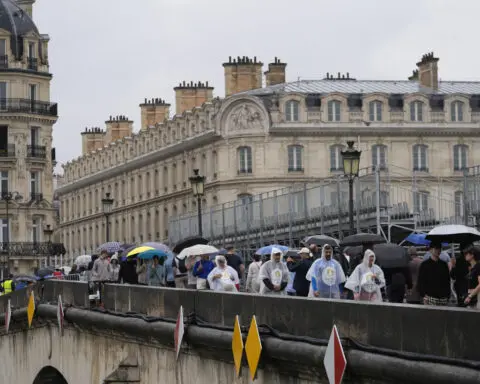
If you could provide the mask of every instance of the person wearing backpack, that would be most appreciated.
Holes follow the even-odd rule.
[[[172,267],[174,271],[175,280],[175,284],[176,288],[188,288],[188,271],[186,263],[187,262],[186,257],[180,258],[177,256],[175,256],[172,261]]]

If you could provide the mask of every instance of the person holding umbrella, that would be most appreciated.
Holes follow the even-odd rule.
[[[289,271],[295,273],[293,284],[296,296],[300,296],[307,297],[309,292],[310,284],[306,277],[307,274],[313,262],[310,252],[309,248],[302,248],[298,253],[301,259],[297,262],[294,258],[290,257],[287,258],[287,267]]]
[[[156,253],[152,258],[152,263],[149,265],[147,270],[148,274],[148,285],[153,286],[165,286],[165,280],[166,276],[165,269],[165,257],[160,258]]]

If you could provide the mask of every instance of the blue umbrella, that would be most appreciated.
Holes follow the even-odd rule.
[[[271,245],[265,246],[259,249],[255,252],[258,255],[270,255],[272,251],[273,247],[274,248],[280,249],[282,252],[286,252],[289,248],[286,246],[275,244]]]
[[[122,248],[122,244],[119,242],[108,242],[99,246],[97,250],[99,252],[105,250],[110,254],[112,254],[121,250]]]
[[[148,260],[152,259],[154,256],[158,256],[160,258],[168,258],[168,253],[165,252],[161,250],[155,249],[153,250],[148,250],[144,252],[140,253],[139,253],[137,257],[141,259]]]
[[[431,241],[426,239],[427,234],[423,233],[412,233],[406,237],[404,241],[406,241],[415,245],[425,246],[429,246],[431,242]],[[442,243],[442,246],[446,246],[449,244],[447,243]]]
[[[147,246],[152,247],[158,250],[160,250],[166,253],[167,253],[171,252],[170,248],[164,244],[163,243],[153,242],[147,242],[140,245],[143,246]]]

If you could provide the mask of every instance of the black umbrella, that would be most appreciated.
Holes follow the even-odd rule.
[[[464,244],[464,245],[473,243],[480,240],[480,232],[474,228],[463,225],[454,225],[444,225],[438,226],[434,228],[427,234],[426,239],[431,241],[440,243],[442,242]]]
[[[55,268],[51,267],[43,267],[45,268],[40,268],[37,272],[37,276],[40,278],[45,278],[45,277],[53,274],[55,270]]]
[[[304,245],[309,245],[314,244],[320,247],[325,246],[323,245],[327,244],[333,247],[338,247],[340,242],[336,239],[332,237],[324,235],[314,235],[312,236],[307,236],[303,241]]]
[[[342,246],[356,246],[372,244],[379,244],[386,243],[386,239],[380,235],[365,233],[359,233],[345,237],[340,244]]]
[[[408,254],[407,249],[397,244],[390,243],[386,244],[378,244],[374,246],[374,251],[376,258],[376,263],[382,268],[400,268],[407,267],[410,261],[410,258]]]
[[[202,237],[196,236],[192,237],[190,237],[183,240],[177,243],[173,249],[172,248],[173,253],[178,254],[184,249],[190,247],[194,245],[200,244],[204,245],[208,244],[208,240]]]

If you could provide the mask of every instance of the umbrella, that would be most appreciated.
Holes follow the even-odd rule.
[[[386,239],[379,235],[367,233],[356,233],[358,234],[351,235],[344,238],[340,245],[343,246],[356,246],[370,244],[379,244],[386,243]]]
[[[32,282],[36,282],[37,280],[38,279],[34,276],[22,275],[17,275],[19,276],[15,276],[13,280],[17,282],[28,282],[26,283]]]
[[[259,249],[255,252],[258,255],[270,255],[272,251],[273,248],[276,248],[284,252],[288,251],[289,247],[281,245],[275,244],[273,245],[271,245],[265,246]]]
[[[153,247],[144,246],[140,246],[131,250],[127,253],[127,257],[131,257],[143,252],[151,250],[155,250],[154,249]]]
[[[97,252],[101,252],[101,251],[105,250],[109,253],[112,254],[121,250],[122,248],[122,244],[119,242],[108,242],[103,244],[97,248]]]
[[[429,246],[431,242],[431,241],[426,239],[427,234],[423,233],[413,233],[409,235],[405,239],[404,241],[408,242],[415,245],[422,246]],[[449,244],[447,243],[442,243],[442,246],[446,246]]]
[[[76,258],[74,264],[78,265],[76,266],[82,266],[80,265],[86,266],[90,263],[92,259],[91,255],[81,255]]]
[[[43,267],[45,268],[40,268],[37,272],[37,276],[40,278],[44,278],[48,276],[53,275],[55,268],[51,267]]]
[[[298,259],[300,258],[299,251],[301,251],[297,249],[293,250],[291,249],[287,251],[286,251],[284,256],[286,260],[289,257],[294,259]]]
[[[142,246],[147,246],[163,251],[163,252],[169,254],[167,253],[171,252],[170,248],[166,245],[162,243],[154,242],[146,242],[148,243],[143,243]]]
[[[208,244],[209,241],[202,237],[196,236],[194,237],[190,237],[183,240],[176,244],[172,251],[177,254],[180,254],[183,250],[183,249],[199,244],[204,244],[202,245]]]
[[[476,241],[480,240],[480,232],[474,228],[463,225],[457,225],[453,224],[451,225],[444,225],[438,226],[434,228],[427,234],[426,239],[432,241],[446,242],[453,243],[466,244],[470,244]]]
[[[227,255],[228,253],[228,251],[224,248],[223,248],[218,251],[218,255]]]
[[[336,239],[332,237],[324,235],[314,235],[312,236],[307,236],[303,241],[304,245],[309,245],[314,244],[321,247],[327,244],[333,247],[338,247],[340,242]]]
[[[203,244],[199,244],[186,248],[184,248],[177,256],[177,258],[181,260],[185,259],[185,257],[195,256],[206,255],[218,254],[219,250],[216,248],[212,246]]]
[[[386,244],[378,244],[374,245],[374,251],[376,258],[376,264],[383,268],[400,268],[407,267],[410,261],[410,257],[408,255],[407,249],[397,244],[391,243]]]
[[[154,256],[158,256],[160,258],[168,258],[168,253],[158,249],[152,249],[140,253],[138,254],[138,258],[148,260],[152,259]]]

